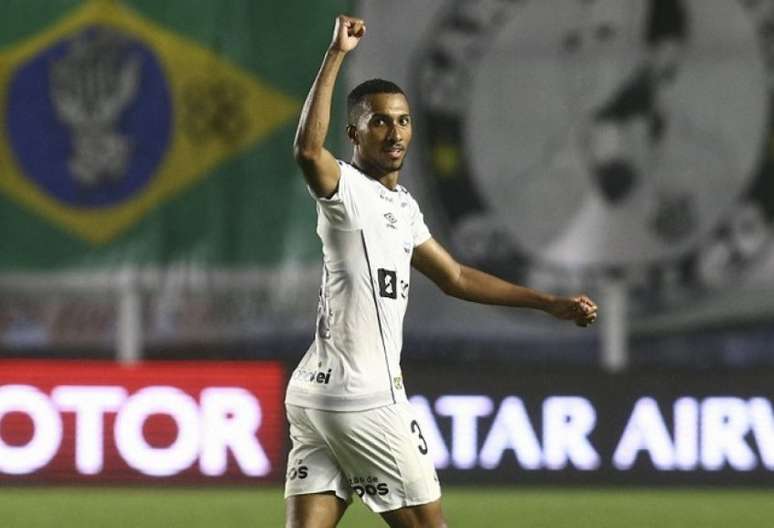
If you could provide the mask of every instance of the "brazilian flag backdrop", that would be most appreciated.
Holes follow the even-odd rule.
[[[304,262],[320,258],[313,227],[314,212],[292,158],[291,146],[298,114],[331,35],[335,14],[348,11],[349,1],[163,0],[5,0],[0,8],[0,115],[0,271],[53,271],[62,269],[107,268],[124,265],[161,266],[183,261],[216,267],[272,267],[285,262]],[[336,105],[329,139],[342,138],[341,109]]]

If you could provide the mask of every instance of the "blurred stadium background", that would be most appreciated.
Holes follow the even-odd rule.
[[[772,86],[774,2],[753,0],[425,0],[421,2],[197,0],[5,0],[0,7],[0,524],[10,528],[114,526],[280,526],[287,443],[282,401],[286,378],[311,339],[321,269],[313,208],[290,154],[297,115],[327,45],[336,13],[354,13],[367,21],[368,35],[350,58],[338,87],[329,145],[345,159],[343,100],[348,88],[369,77],[393,79],[410,93],[416,136],[401,180],[421,203],[431,232],[462,260],[525,284],[560,293],[589,292],[600,304],[600,322],[590,330],[578,330],[531,313],[471,305],[447,299],[422,277],[414,276],[403,356],[404,375],[445,487],[450,526],[770,527],[774,518],[774,299]],[[356,504],[342,526],[380,526],[381,521]]]

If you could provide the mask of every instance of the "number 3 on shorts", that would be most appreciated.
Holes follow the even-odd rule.
[[[412,433],[416,433],[421,443],[417,446],[420,453],[423,455],[427,454],[428,450],[427,443],[423,435],[422,434],[421,429],[417,421],[413,420],[410,425]]]

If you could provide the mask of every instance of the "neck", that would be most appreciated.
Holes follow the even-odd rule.
[[[398,184],[400,171],[396,170],[387,172],[381,168],[361,158],[355,153],[353,156],[351,163],[365,174],[370,177],[378,181],[384,186],[393,191]]]

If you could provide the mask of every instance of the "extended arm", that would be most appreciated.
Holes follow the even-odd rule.
[[[324,57],[323,62],[303,106],[294,143],[294,156],[301,168],[307,182],[318,197],[331,197],[336,191],[340,175],[339,168],[334,157],[323,145],[329,128],[332,98],[335,82],[345,55],[357,46],[365,31],[365,26],[362,20],[341,15],[337,18],[332,41]]]
[[[595,321],[597,314],[597,307],[585,294],[570,298],[557,296],[531,289],[508,282],[476,269],[460,264],[435,240],[431,239],[415,248],[412,260],[412,266],[428,277],[447,294],[462,299],[478,303],[530,308],[544,311],[560,319],[573,320],[580,326],[587,326]]]

